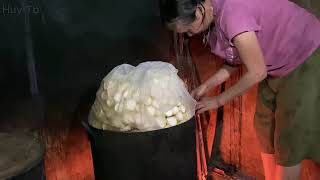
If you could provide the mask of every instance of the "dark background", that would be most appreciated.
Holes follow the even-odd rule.
[[[157,7],[157,1],[143,0],[136,1],[128,0],[117,1],[103,0],[27,0],[28,7],[17,0],[11,1],[5,0],[0,3],[0,93],[1,104],[0,102],[0,126],[6,123],[12,126],[17,126],[27,124],[35,119],[44,119],[36,115],[44,112],[45,120],[50,121],[51,117],[60,113],[74,115],[77,107],[84,101],[88,102],[88,96],[92,98],[102,79],[111,69],[120,64],[127,63],[135,65],[140,62],[153,59],[169,60],[170,34],[161,23]],[[32,98],[29,87],[26,46],[25,19],[26,14],[30,16],[32,47],[35,61],[40,94],[40,98]],[[57,119],[64,119],[61,115],[53,120],[53,124],[59,124]],[[30,12],[26,13],[18,11],[22,6]]]

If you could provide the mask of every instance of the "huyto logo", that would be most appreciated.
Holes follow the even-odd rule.
[[[40,7],[32,4],[27,4],[21,5],[19,6],[8,3],[9,4],[2,4],[0,7],[0,15],[5,15],[3,16],[10,15],[23,15],[25,13],[29,14],[30,13],[35,14],[39,14],[41,10]]]

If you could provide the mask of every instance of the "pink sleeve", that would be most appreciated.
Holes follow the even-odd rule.
[[[228,39],[231,46],[234,46],[232,42],[233,38],[239,34],[245,32],[255,31],[256,32],[260,30],[261,28],[257,21],[257,17],[254,16],[254,12],[252,12],[246,7],[240,4],[236,6],[230,6],[226,8],[225,9],[220,22],[221,29],[225,35],[227,39]]]

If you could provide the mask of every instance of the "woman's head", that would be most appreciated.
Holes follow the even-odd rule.
[[[186,33],[190,36],[201,32],[207,29],[211,23],[213,19],[213,14],[211,5],[210,0],[159,0],[160,12],[162,20],[168,27],[170,29],[178,32],[179,33]]]

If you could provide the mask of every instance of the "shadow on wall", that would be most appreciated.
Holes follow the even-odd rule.
[[[100,0],[91,1],[83,0],[81,1],[43,1],[47,9],[45,29],[43,36],[46,37],[44,42],[40,40],[40,44],[47,43],[50,47],[44,49],[42,45],[38,47],[41,51],[41,57],[45,57],[42,61],[42,67],[41,72],[47,76],[53,75],[61,71],[57,76],[64,79],[66,74],[76,76],[76,77],[69,76],[73,81],[66,83],[73,87],[77,87],[74,81],[78,79],[83,83],[88,83],[83,81],[91,79],[91,83],[97,84],[105,74],[117,65],[124,63],[136,64],[142,61],[146,58],[157,58],[167,56],[169,48],[169,36],[167,31],[163,28],[157,15],[157,6],[155,2],[145,0],[137,2],[127,0],[119,2],[117,1],[112,2]],[[59,81],[56,75],[53,79]]]

